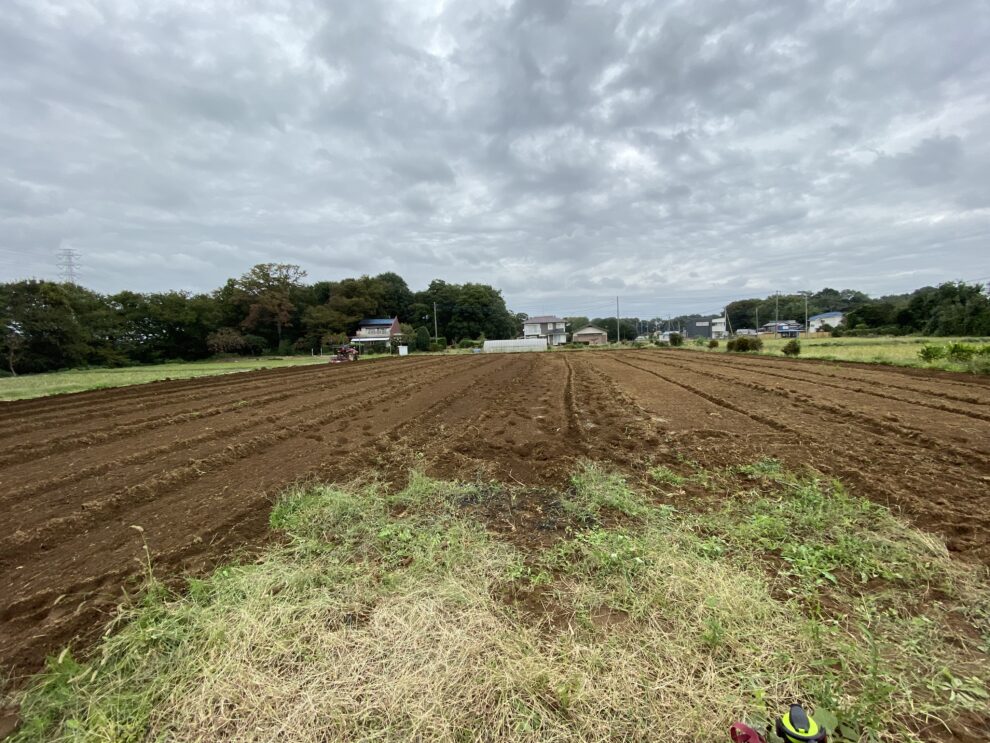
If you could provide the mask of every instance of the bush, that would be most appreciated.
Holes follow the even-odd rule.
[[[266,339],[260,336],[249,334],[245,334],[243,337],[245,344],[243,348],[248,353],[257,357],[267,350],[267,343]]]
[[[946,350],[946,356],[951,361],[962,363],[968,362],[978,353],[979,349],[975,346],[963,343],[951,343]]]
[[[415,340],[415,350],[423,352],[430,350],[431,342],[429,331],[425,326],[419,326],[415,331],[414,342]]]
[[[710,349],[714,349],[719,347],[719,341],[716,339],[712,339],[708,341],[707,347]]]
[[[926,362],[931,362],[945,358],[947,353],[946,347],[938,345],[925,345],[919,350],[918,354],[921,359]]]
[[[705,345],[705,339],[700,337],[695,339],[694,340],[693,342],[695,346],[701,347]]]
[[[241,350],[247,346],[245,338],[236,328],[223,327],[207,335],[206,342],[210,351],[215,354],[226,354]]]
[[[684,338],[680,333],[671,333],[669,337],[669,342],[670,346],[675,347],[682,346]]]
[[[792,339],[782,347],[782,353],[788,356],[796,356],[800,354],[801,348],[800,341],[796,339]]]
[[[734,352],[757,352],[763,349],[763,342],[761,338],[749,336],[743,336],[730,340],[727,344],[727,350]]]
[[[662,348],[668,348],[670,347],[670,343],[666,341],[657,341],[656,340],[655,345]]]
[[[467,349],[479,347],[478,346],[477,342],[467,338],[463,338],[457,343],[457,347],[461,349]]]
[[[446,346],[436,343],[431,343],[430,348],[429,346],[429,351],[434,352],[441,352],[446,350]]]

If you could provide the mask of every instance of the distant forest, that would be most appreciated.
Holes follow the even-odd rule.
[[[0,284],[0,351],[4,364],[0,374],[31,373],[89,366],[120,366],[176,360],[196,360],[224,354],[308,354],[330,344],[346,342],[365,317],[399,317],[405,334],[423,349],[435,337],[441,346],[467,339],[516,337],[526,316],[510,312],[499,290],[485,284],[451,284],[436,279],[423,291],[413,292],[402,277],[394,273],[305,284],[306,272],[292,264],[261,264],[209,294],[193,294],[175,291],[145,294],[127,291],[106,296],[74,284],[32,280]],[[726,309],[731,329],[753,328],[775,319],[804,321],[806,298],[809,316],[830,311],[845,312],[845,321],[834,334],[876,335],[990,336],[990,296],[987,285],[956,282],[876,299],[858,291],[827,289],[812,293],[783,295],[734,301]],[[713,315],[684,315],[673,318],[620,318],[621,340],[669,327],[691,329],[697,321]],[[602,327],[616,340],[616,318],[569,317],[570,332],[590,323]]]
[[[398,317],[410,337],[437,334],[446,341],[480,337],[497,338],[514,337],[521,320],[509,312],[500,292],[488,285],[468,283],[460,285],[434,280],[425,291],[412,292],[403,278],[394,273],[306,284],[304,270],[292,264],[261,264],[209,294],[193,294],[175,291],[145,294],[127,291],[106,296],[74,284],[32,280],[0,284],[0,345],[6,373],[29,373],[87,366],[119,366],[175,360],[197,360],[220,354],[286,354],[318,352],[322,345],[346,342],[361,319],[369,317]]]

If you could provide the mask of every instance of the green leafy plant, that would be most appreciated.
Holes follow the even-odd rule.
[[[921,359],[926,362],[932,362],[945,358],[947,354],[947,350],[945,346],[937,345],[925,345],[919,350],[918,354]]]
[[[763,340],[754,336],[741,336],[730,340],[727,344],[727,350],[733,352],[757,352],[763,349]]]
[[[782,353],[788,356],[796,356],[800,354],[801,350],[801,346],[800,341],[796,339],[792,339],[782,347]]]

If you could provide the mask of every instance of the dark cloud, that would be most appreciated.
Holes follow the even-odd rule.
[[[516,310],[605,314],[618,292],[629,310],[644,314],[713,309],[732,297],[829,285],[888,292],[953,278],[976,279],[990,275],[990,44],[990,6],[981,1],[900,3],[737,0],[663,3],[548,0],[423,2],[275,0],[185,3],[102,0],[73,4],[7,0],[0,9],[0,277],[55,277],[55,250],[68,245],[81,251],[84,283],[99,289],[211,289],[260,260],[298,261],[316,278],[395,270],[420,287],[433,277],[496,283]]]

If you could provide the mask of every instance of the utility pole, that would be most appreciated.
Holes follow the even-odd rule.
[[[756,332],[758,337],[760,331],[759,316],[759,308],[758,304],[755,308],[755,316]]]
[[[807,339],[809,330],[808,325],[808,293],[807,290],[804,294],[805,304],[805,325],[804,323],[805,331],[805,336]]]
[[[616,300],[616,322],[617,338],[617,342],[621,343],[621,333],[619,315],[619,298],[617,295]]]
[[[775,317],[774,338],[778,337],[779,327],[779,291],[775,293]]]
[[[77,259],[79,255],[77,250],[71,247],[66,247],[58,250],[56,254],[58,259],[58,264],[60,278],[63,283],[72,284],[76,284]]]
[[[436,301],[433,304],[433,314],[434,324],[435,328],[434,341],[437,341],[439,337],[438,332],[437,316],[437,312]]]

